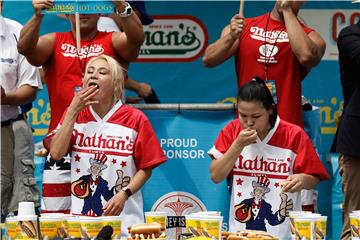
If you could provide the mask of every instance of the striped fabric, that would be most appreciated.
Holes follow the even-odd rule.
[[[65,157],[58,161],[52,160],[49,156],[46,161],[44,170],[43,174],[42,193],[41,209],[42,213],[70,213],[71,205],[71,189],[70,166],[70,156]]]

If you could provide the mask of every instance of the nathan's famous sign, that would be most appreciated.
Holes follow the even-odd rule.
[[[208,33],[203,23],[198,19],[189,15],[163,15],[159,16],[154,16],[154,22],[150,25],[144,27],[146,38],[141,48],[139,57],[138,57],[137,61],[142,62],[184,62],[193,61],[200,57],[204,52],[208,42]]]
[[[49,9],[44,9],[42,12],[45,14],[74,14],[77,12],[83,14],[93,14],[100,13],[105,14],[114,12],[114,6],[112,2],[112,1],[84,0],[56,0],[54,3],[53,7]]]

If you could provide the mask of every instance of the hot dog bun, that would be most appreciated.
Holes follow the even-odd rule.
[[[242,236],[236,235],[229,235],[227,238],[227,240],[247,240],[247,238]]]
[[[148,234],[159,233],[160,235],[161,231],[161,225],[157,223],[145,223],[143,224],[136,224],[132,225],[132,226],[129,231],[131,235],[132,234],[142,234],[146,233]]]
[[[236,233],[228,232],[222,232],[222,240],[266,240],[264,239],[271,240],[277,240],[279,239],[273,236],[269,233],[263,231],[251,230],[242,230]]]
[[[157,240],[164,239],[166,238],[165,234],[164,229],[162,229],[160,224],[156,223],[142,223],[140,224],[136,224],[132,225],[129,229],[129,234],[130,232],[131,237],[128,238],[128,240],[135,240],[146,239]]]

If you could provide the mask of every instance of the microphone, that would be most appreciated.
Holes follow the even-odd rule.
[[[99,240],[111,240],[111,237],[113,233],[113,228],[111,226],[107,225],[105,226],[104,226],[98,234],[96,238],[94,239]]]

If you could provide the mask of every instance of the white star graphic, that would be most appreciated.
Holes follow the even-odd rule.
[[[64,157],[64,163],[70,163],[70,158],[68,157]]]
[[[60,167],[57,166],[56,163],[52,166],[50,166],[50,169],[53,170],[58,170]]]

